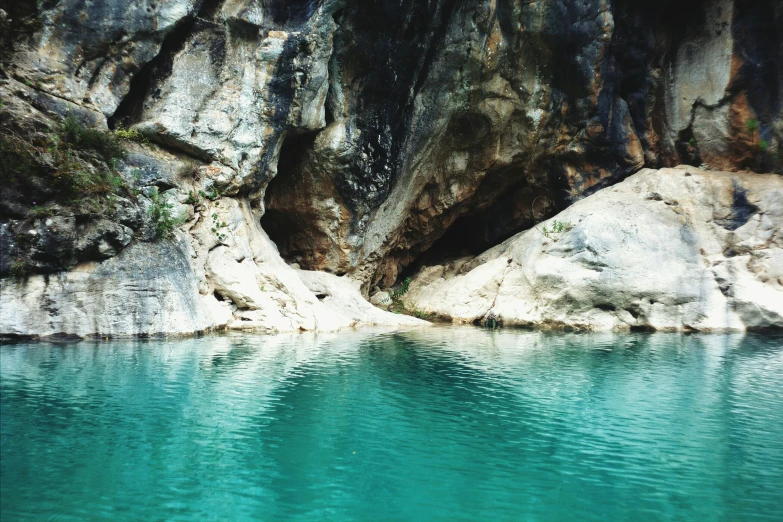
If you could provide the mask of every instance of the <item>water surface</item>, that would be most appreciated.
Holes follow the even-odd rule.
[[[577,335],[439,327],[425,330],[392,333],[346,332],[332,335],[228,336],[176,341],[0,345],[0,519],[5,520],[763,520],[783,520],[783,338],[771,336]]]

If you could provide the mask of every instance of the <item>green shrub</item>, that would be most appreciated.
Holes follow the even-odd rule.
[[[172,212],[173,206],[169,201],[167,196],[159,194],[157,187],[153,187],[150,197],[151,205],[149,212],[150,218],[155,227],[155,238],[160,239],[171,237],[178,226],[184,223],[184,219],[174,216]]]
[[[23,259],[19,258],[11,264],[9,272],[12,277],[17,278],[22,278],[26,276],[29,272],[29,268],[27,264]]]
[[[148,138],[143,134],[136,129],[126,129],[121,126],[114,131],[114,135],[118,138],[122,140],[131,141],[143,144],[148,144],[149,142]]]
[[[751,133],[755,132],[757,131],[759,127],[759,123],[757,119],[753,118],[746,120],[746,130]]]
[[[766,140],[761,139],[758,144],[759,151],[764,152],[766,152],[769,148],[769,142]]]

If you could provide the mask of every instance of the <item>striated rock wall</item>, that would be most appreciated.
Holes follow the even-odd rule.
[[[774,0],[659,1],[603,0],[525,2],[517,0],[67,0],[32,3],[0,0],[0,135],[15,161],[1,162],[0,227],[0,333],[148,334],[189,332],[224,326],[275,331],[392,321],[355,300],[375,287],[389,288],[426,255],[478,253],[645,167],[658,168],[686,163],[728,170],[780,171],[783,130],[783,8]],[[126,301],[136,312],[113,327],[95,317],[100,309],[70,300],[87,283],[97,302],[113,288],[123,288],[120,264],[171,256],[171,266],[144,276],[151,281],[172,280],[139,299],[128,288]],[[66,117],[112,136],[117,129],[141,138],[122,143],[127,152],[111,157],[63,145],[60,123]],[[90,200],[63,199],[55,187],[65,168],[78,181],[91,172]],[[169,206],[177,232],[160,234],[160,204]],[[84,318],[70,323],[60,316],[71,306]],[[48,299],[61,302],[55,313],[37,304]],[[17,159],[30,154],[30,168],[21,174]]]

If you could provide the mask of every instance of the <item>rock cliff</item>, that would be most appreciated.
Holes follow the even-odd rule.
[[[603,192],[643,168],[660,169],[685,164],[723,171],[783,172],[783,7],[775,0],[654,1],[608,0],[526,2],[515,0],[113,0],[38,2],[0,2],[0,333],[20,335],[133,335],[182,334],[222,327],[276,331],[417,322],[376,310],[360,297],[387,288],[422,266],[445,266],[443,259],[472,257],[582,200],[609,202]],[[616,310],[600,320],[561,321],[547,312],[519,323],[556,322],[605,326],[699,327],[695,315],[630,321]],[[410,304],[472,322],[500,312],[489,306],[470,317],[432,306],[421,293]],[[727,192],[724,181],[741,175],[713,176],[699,186],[719,202]],[[738,311],[721,325],[739,328],[776,323],[765,307],[766,320],[752,320]],[[668,193],[672,199],[701,197],[684,184]],[[776,215],[775,201],[765,203],[764,216]],[[772,255],[769,270],[778,270],[781,260]],[[661,183],[673,175],[663,169]]]

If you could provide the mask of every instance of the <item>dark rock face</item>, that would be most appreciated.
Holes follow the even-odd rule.
[[[772,170],[771,143],[778,143],[781,117],[777,59],[780,7],[735,8],[733,2],[617,2],[543,2],[532,5],[512,1],[486,2],[371,2],[341,10],[330,69],[329,105],[334,122],[323,133],[344,135],[339,148],[315,139],[292,141],[289,153],[297,157],[268,188],[266,223],[285,256],[311,268],[360,273],[388,287],[401,269],[443,235],[461,238],[464,247],[480,251],[600,188],[616,183],[643,166],[658,167],[709,162],[722,168]],[[753,63],[771,78],[737,69],[738,55],[747,54],[754,48]],[[764,107],[743,100],[753,91],[768,93]],[[336,202],[342,210],[333,212],[316,202],[320,198]],[[758,137],[746,131],[747,120],[759,119]],[[313,217],[331,212],[333,219],[319,220]],[[360,244],[360,254],[345,256]],[[688,60],[701,62],[693,71]],[[702,45],[708,50],[692,55]]]
[[[0,96],[15,100],[14,113],[3,120],[5,127],[28,137],[41,129],[20,129],[26,107],[45,125],[72,111],[91,126],[131,127],[146,135],[152,144],[134,148],[123,163],[124,175],[175,194],[178,201],[227,196],[247,201],[285,259],[306,268],[351,275],[367,286],[391,286],[405,268],[430,249],[479,252],[550,216],[591,193],[618,182],[645,166],[657,168],[685,163],[724,169],[780,170],[783,129],[783,7],[774,0],[743,2],[736,0],[582,0],[531,2],[516,0],[175,0],[164,2],[120,0],[65,0],[28,9],[2,0],[4,30],[23,19],[24,37],[3,40]],[[136,231],[145,227],[140,203],[125,217],[80,227],[65,259],[111,257],[127,245],[124,226]],[[3,221],[26,218],[20,195],[2,198]]]

